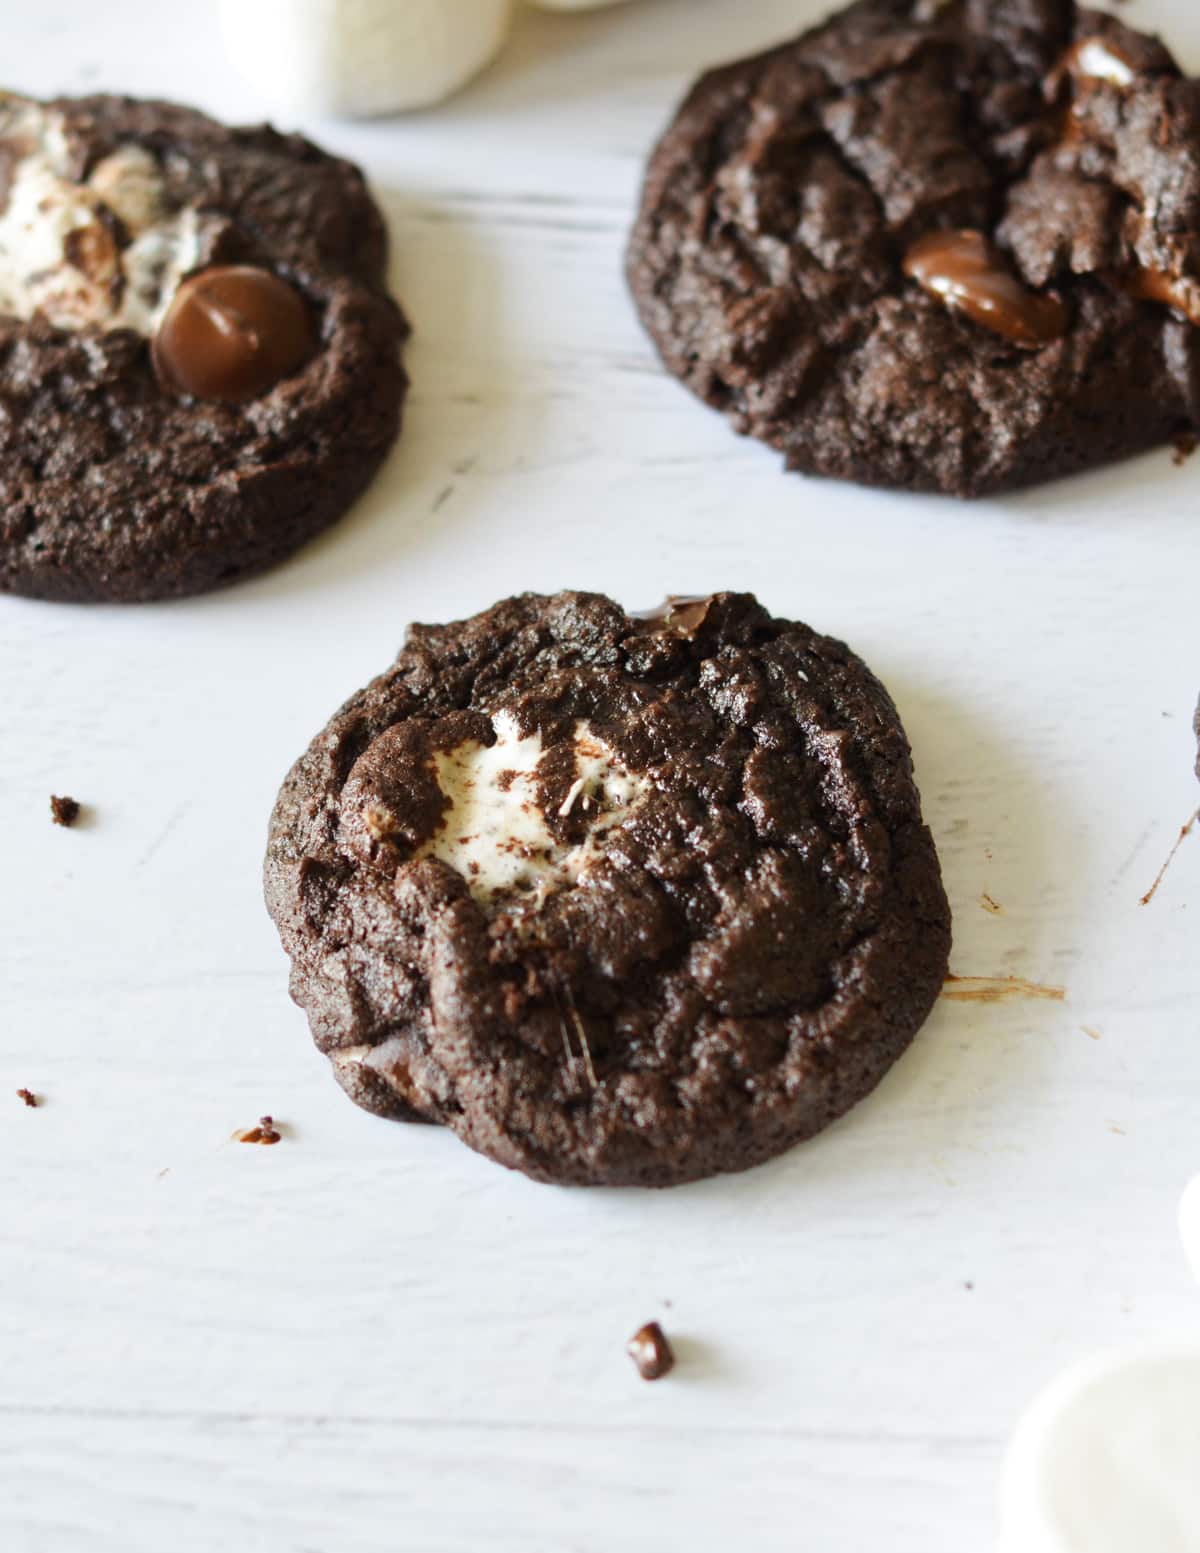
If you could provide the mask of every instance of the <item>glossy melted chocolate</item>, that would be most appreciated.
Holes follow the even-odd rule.
[[[181,284],[152,341],[152,360],[161,383],[170,391],[205,399],[241,403],[260,396],[307,361],[315,349],[316,335],[306,302],[294,287],[270,272],[253,266],[218,266],[197,273]]]
[[[1018,280],[997,248],[981,233],[970,229],[933,232],[915,242],[904,257],[904,273],[952,308],[964,313],[976,323],[1023,347],[1039,347],[1064,335],[1069,317],[1064,304],[1055,297],[1030,291]]]

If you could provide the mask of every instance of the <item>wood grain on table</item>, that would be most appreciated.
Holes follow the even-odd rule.
[[[697,68],[785,36],[821,11],[811,0],[648,0],[593,17],[527,16],[501,64],[446,109],[406,121],[303,127],[366,166],[393,226],[396,288],[413,317],[411,414],[387,472],[343,524],[271,576],[205,600],[121,609],[0,601],[1,779],[8,830],[0,897],[5,994],[0,1039],[0,1547],[7,1553],[206,1553],[226,1545],[272,1553],[813,1549],[813,1553],[989,1549],[998,1461],[1015,1414],[1056,1367],[1094,1346],[1200,1325],[1200,1305],[1174,1241],[1174,1202],[1200,1160],[1195,914],[1200,908],[1200,835],[1184,844],[1151,904],[1139,903],[1197,798],[1190,717],[1200,685],[1200,458],[1176,468],[1169,453],[973,508],[785,477],[774,454],[741,440],[661,372],[624,295],[620,259],[645,148]],[[818,1140],[755,1172],[666,1193],[554,1191],[503,1172],[441,1133],[373,1120],[343,1100],[286,994],[286,964],[261,904],[258,876],[268,810],[285,769],[342,698],[390,661],[408,620],[457,618],[512,590],[597,587],[638,608],[671,593],[752,587],[772,609],[849,639],[889,686],[903,713],[956,914],[955,973],[1063,986],[1065,999],[943,1000],[909,1055],[870,1100]],[[7,81],[25,92],[116,88],[181,97],[238,120],[257,107],[223,63],[206,9],[49,0],[4,16]],[[1200,13],[1182,0],[1133,0],[1123,15],[1164,32],[1200,70]],[[647,1387],[623,1353],[628,1335],[653,1318],[671,1334],[678,1370]],[[86,801],[92,823],[65,831],[49,821],[50,792]],[[286,1133],[270,1150],[231,1141],[266,1112]]]

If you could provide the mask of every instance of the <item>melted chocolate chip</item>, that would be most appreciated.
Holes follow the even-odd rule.
[[[50,802],[53,823],[66,827],[73,826],[79,816],[81,808],[80,804],[72,797],[51,795]]]
[[[627,1343],[627,1350],[643,1379],[652,1381],[664,1376],[672,1370],[675,1364],[675,1358],[670,1344],[659,1323],[651,1322],[639,1329]]]
[[[712,596],[681,596],[671,595],[664,603],[651,610],[630,612],[630,618],[638,622],[637,631],[648,633],[663,631],[674,631],[684,635],[692,635],[704,622],[712,603]]]
[[[1095,87],[1108,86],[1125,93],[1140,77],[1171,68],[1171,60],[1153,40],[1140,39],[1126,33],[1127,47],[1123,48],[1119,37],[1095,35],[1081,38],[1068,49],[1046,83],[1047,96],[1058,97],[1065,83],[1070,83],[1072,97],[1064,130],[1064,145],[1086,136],[1087,96]],[[1190,323],[1200,325],[1200,282],[1161,269],[1134,265],[1131,270],[1107,277],[1111,283],[1136,298],[1164,304]],[[1145,232],[1147,221],[1144,213],[1137,218],[1136,226]]]
[[[1136,82],[1138,66],[1122,52],[1118,42],[1113,38],[1096,35],[1077,40],[1063,55],[1044,83],[1045,96],[1049,102],[1065,102],[1066,109],[1061,131],[1062,144],[1068,147],[1085,137],[1086,98],[1095,89],[1107,86],[1125,92]]]
[[[1036,348],[1064,335],[1068,320],[1067,309],[1057,298],[1029,291],[1012,272],[1000,252],[982,233],[970,229],[933,232],[915,242],[904,257],[903,272],[950,307],[964,313],[974,322],[1018,345]]]
[[[317,339],[306,302],[292,286],[274,274],[250,265],[212,267],[182,282],[152,342],[152,358],[159,380],[168,391],[204,399],[240,403],[256,398],[301,366],[313,354]]]
[[[17,1089],[16,1094],[22,1100],[26,1107],[36,1108],[38,1104],[37,1096],[27,1088],[22,1087]]]
[[[1200,326],[1200,283],[1185,277],[1173,277],[1159,270],[1145,268],[1125,277],[1123,281],[1124,288],[1137,299],[1154,301],[1164,304],[1194,325]]]

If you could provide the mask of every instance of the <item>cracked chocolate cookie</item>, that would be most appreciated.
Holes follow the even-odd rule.
[[[267,127],[230,129],[181,106],[106,96],[42,102],[0,93],[0,589],[58,600],[142,600],[197,593],[270,566],[338,518],[370,480],[397,434],[406,381],[398,358],[406,321],[384,289],[387,233],[357,168]]]
[[[908,1045],[938,996],[946,971],[951,929],[933,841],[921,818],[908,744],[888,693],[846,645],[770,615],[749,595],[721,594],[634,617],[598,594],[514,597],[463,623],[413,627],[393,667],[344,705],[286,778],[273,815],[265,871],[266,900],[292,962],[291,991],[349,1096],[372,1112],[444,1123],[473,1148],[543,1181],[663,1186],[753,1165],[818,1132],[869,1092]]]
[[[1161,43],[1069,0],[862,0],[795,41],[702,77],[652,154],[627,268],[640,315],[669,369],[735,425],[782,451],[789,468],[884,486],[975,496],[1078,470],[1162,444],[1200,421],[1200,80],[1185,79]]]

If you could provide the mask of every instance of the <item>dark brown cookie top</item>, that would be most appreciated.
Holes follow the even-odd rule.
[[[376,1111],[445,1122],[473,1147],[544,1180],[662,1185],[749,1166],[818,1131],[870,1090],[911,1039],[937,997],[946,968],[950,925],[933,843],[921,819],[907,742],[886,691],[845,645],[769,615],[748,595],[723,594],[644,619],[595,594],[518,597],[457,625],[414,628],[393,667],[345,705],[288,775],[273,817],[266,869],[267,902],[293,962],[292,992],[352,1098]]]
[[[863,0],[794,42],[706,75],[691,92],[652,157],[627,263],[641,316],[670,369],[737,426],[782,450],[789,467],[889,486],[976,496],[1102,462],[1163,442],[1200,419],[1197,326],[1200,322],[1200,82],[1184,79],[1165,47],[1111,17],[1058,0]]]
[[[371,476],[396,435],[405,381],[398,357],[406,323],[385,290],[386,232],[359,171],[301,138],[261,127],[233,129],[178,105],[107,96],[42,102],[0,95],[0,588],[52,598],[132,600],[196,592],[269,565],[338,517]]]

